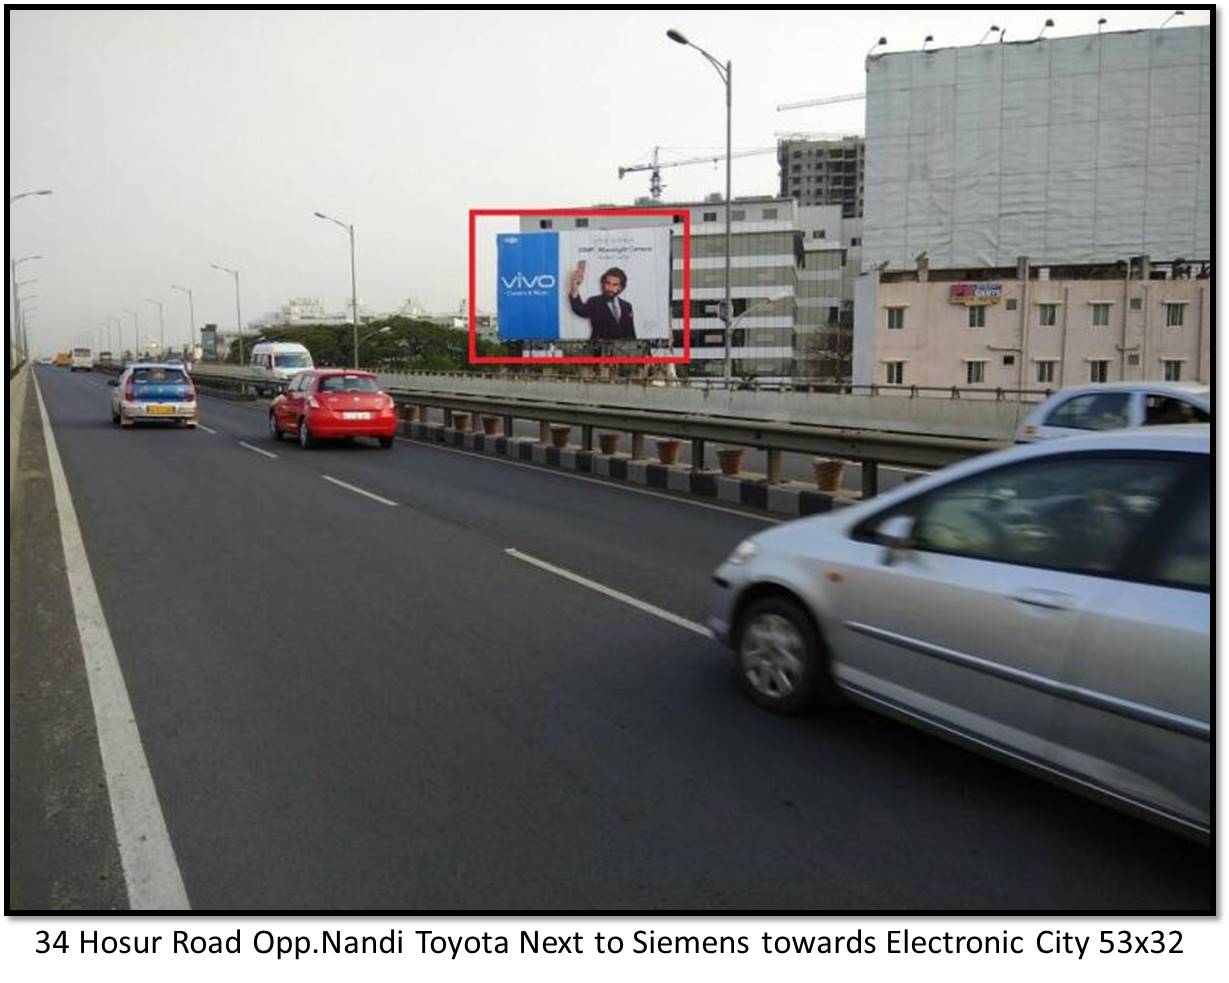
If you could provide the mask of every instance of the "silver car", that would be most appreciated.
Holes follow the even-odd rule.
[[[1062,389],[1049,397],[1029,413],[1017,432],[1016,442],[1023,443],[1106,430],[1144,426],[1211,422],[1211,389],[1207,384],[1172,382],[1123,382],[1084,385]]]
[[[959,464],[852,507],[776,527],[741,543],[715,572],[709,628],[736,653],[739,681],[752,701],[778,712],[798,712],[840,696],[990,753],[1197,837],[1208,836],[1210,817],[1210,437],[1206,424],[1102,433],[1007,449]]]
[[[112,389],[110,410],[113,423],[124,428],[138,422],[172,421],[182,426],[195,427],[198,421],[198,406],[194,384],[183,367],[165,363],[142,362],[128,366],[117,379],[111,379],[108,384]]]

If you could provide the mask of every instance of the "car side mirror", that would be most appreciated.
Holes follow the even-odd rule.
[[[118,387],[118,379],[112,378],[107,381],[108,386],[113,387]]]
[[[914,517],[906,515],[896,515],[886,520],[875,529],[875,537],[877,542],[886,547],[884,558],[885,565],[892,565],[898,558],[900,553],[911,548],[916,521]]]

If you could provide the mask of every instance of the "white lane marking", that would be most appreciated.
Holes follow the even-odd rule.
[[[133,910],[188,910],[190,906],[146,757],[118,659],[92,575],[70,492],[41,392],[34,379],[59,523],[71,596],[88,679],[101,756],[130,906]]]
[[[257,453],[272,459],[276,459],[278,455],[255,446],[244,441],[238,441],[239,446],[243,447]]]
[[[652,497],[682,505],[716,511],[770,524],[779,524],[784,520],[733,509],[619,483],[572,473],[538,465],[531,465],[501,457],[449,447],[398,436],[400,441],[426,448],[443,451],[529,470],[539,473],[599,485],[605,488]]]
[[[330,476],[328,475],[321,475],[321,477],[330,482],[353,492],[364,496],[388,506],[396,507],[398,503],[371,492]]]
[[[519,551],[513,548],[506,548],[504,552],[510,556],[602,594],[682,628],[708,638],[714,638],[713,634],[708,628],[673,613],[567,570]]]
[[[197,429],[203,430],[208,433],[216,435],[219,431],[213,429],[197,422]]]

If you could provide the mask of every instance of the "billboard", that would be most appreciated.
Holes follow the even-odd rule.
[[[499,340],[504,341],[668,341],[671,337],[671,226],[601,229],[587,228],[497,235],[497,299]]]

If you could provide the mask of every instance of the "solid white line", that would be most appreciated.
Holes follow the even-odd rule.
[[[396,507],[398,503],[328,475],[321,475],[325,480],[388,506]]]
[[[272,459],[276,459],[278,455],[255,446],[243,441],[238,441],[239,446],[241,446],[252,451]]]
[[[572,572],[511,548],[506,548],[505,553],[510,556],[619,601],[677,626],[708,638],[714,638],[713,634],[707,627]]]
[[[397,439],[413,445],[520,468],[542,474],[599,485],[606,488],[660,499],[682,505],[720,512],[770,524],[778,524],[784,520],[715,505],[625,484],[616,481],[576,474],[546,466],[527,464],[504,457],[460,449],[398,436]]]
[[[130,907],[134,910],[187,910],[190,906],[148,764],[117,656],[96,589],[74,507],[42,395],[35,378],[35,384],[59,522],[69,586],[88,679],[102,761]]]
[[[203,430],[211,434],[217,435],[218,431],[203,425],[198,422],[197,429]]]

